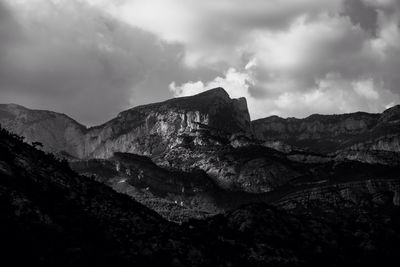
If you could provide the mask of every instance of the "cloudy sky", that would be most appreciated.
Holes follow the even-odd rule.
[[[0,0],[0,102],[21,104],[33,108],[49,109],[65,113],[85,124],[92,125],[104,122],[123,110],[137,105],[159,101],[176,96],[186,96],[219,86],[224,87],[232,97],[247,97],[252,119],[273,115],[303,117],[315,113],[327,114],[359,111],[380,112],[386,108],[400,103],[400,0],[192,0]]]

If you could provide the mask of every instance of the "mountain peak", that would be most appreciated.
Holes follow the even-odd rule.
[[[217,88],[210,89],[201,93],[194,95],[195,96],[217,96],[225,98],[230,98],[229,94],[227,93],[225,89],[221,87],[217,87]]]

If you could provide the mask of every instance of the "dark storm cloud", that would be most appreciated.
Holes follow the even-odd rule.
[[[376,9],[372,7],[367,5],[361,0],[345,0],[344,3],[344,10],[343,14],[350,17],[351,21],[356,25],[360,25],[362,29],[376,36],[378,25],[378,13]]]
[[[15,102],[35,108],[45,108],[64,112],[84,123],[93,124],[101,122],[116,115],[120,111],[135,104],[141,104],[169,97],[168,86],[172,77],[177,80],[185,80],[194,76],[195,70],[189,71],[179,67],[182,54],[182,47],[163,43],[153,35],[119,21],[107,14],[80,1],[67,1],[61,5],[51,1],[35,1],[9,7],[0,2],[0,56],[0,94],[1,102]],[[196,78],[210,78],[215,72],[196,69]],[[157,75],[163,72],[163,67],[169,70],[168,78]],[[39,10],[37,14],[31,12]]]

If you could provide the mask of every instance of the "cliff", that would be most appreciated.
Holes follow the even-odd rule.
[[[117,117],[102,125],[87,129],[72,119],[63,114],[48,111],[32,110],[14,104],[6,105],[0,105],[0,124],[7,129],[25,137],[28,142],[42,142],[44,151],[57,152],[64,152],[68,155],[78,158],[110,158],[114,152],[126,152],[144,155],[153,155],[162,153],[176,144],[180,134],[195,134],[201,131],[216,131],[223,135],[229,135],[233,133],[244,133],[250,136],[250,119],[245,98],[231,99],[224,89],[216,88],[194,96],[171,99],[163,102],[136,107],[120,113]]]
[[[275,116],[257,120],[252,122],[254,133],[258,139],[269,142],[278,141],[299,149],[315,153],[328,154],[335,156],[339,159],[349,159],[372,163],[397,164],[400,150],[399,141],[400,143],[400,106],[395,106],[385,111],[381,114],[372,114],[361,112],[338,115],[312,115],[304,119],[289,118],[285,119]],[[394,156],[394,160],[388,160],[389,155]]]

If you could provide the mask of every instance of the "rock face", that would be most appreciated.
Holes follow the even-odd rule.
[[[122,112],[114,119],[102,125],[87,129],[81,125],[65,115],[47,111],[32,110],[12,104],[0,106],[0,123],[6,128],[24,137],[30,142],[37,141],[43,143],[45,151],[56,152],[64,152],[74,157],[81,158],[107,158],[112,157],[114,152],[125,152],[146,155],[154,155],[162,153],[178,143],[180,135],[203,130],[213,130],[225,134],[229,134],[239,132],[251,135],[250,119],[245,98],[231,99],[224,89],[217,88],[194,96],[171,99],[164,102],[141,106]]]
[[[217,88],[194,96],[172,99],[164,102],[137,107],[120,113],[118,117],[100,126],[89,129],[86,139],[85,144],[86,157],[105,158],[111,157],[114,152],[125,152],[146,155],[156,155],[164,152],[179,142],[179,136],[184,134],[195,133],[203,129],[210,130],[215,130],[227,134],[238,132],[250,134],[250,119],[245,99],[230,99],[228,94],[221,88]]]
[[[286,119],[274,116],[258,120],[252,122],[255,136],[259,139],[269,142],[278,141],[297,148],[316,153],[336,155],[338,159],[349,159],[372,163],[397,164],[400,151],[400,106],[395,106],[385,111],[381,114],[372,114],[360,112],[340,115],[313,115],[303,119],[290,118]],[[387,159],[394,157],[391,161]]]

